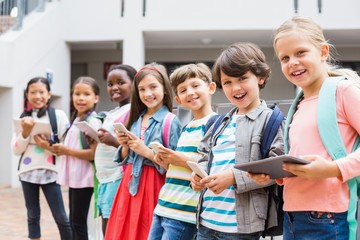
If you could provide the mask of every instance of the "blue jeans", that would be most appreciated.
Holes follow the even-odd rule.
[[[150,240],[180,240],[185,239],[190,240],[194,239],[196,232],[196,225],[189,223],[164,217],[159,216],[154,213],[150,232],[148,238]]]
[[[72,239],[72,231],[68,217],[65,210],[60,186],[54,182],[47,184],[35,184],[27,182],[21,181],[26,206],[27,210],[28,232],[28,238],[41,238],[40,223],[40,206],[39,193],[40,187],[44,194],[51,211],[60,233],[61,239],[66,240]]]
[[[218,239],[225,240],[256,240],[260,239],[261,233],[262,232],[248,233],[250,234],[236,233],[231,233],[221,232],[216,230],[210,229],[204,226],[200,225],[197,234],[196,240],[220,240]]]
[[[294,239],[299,240],[311,240],[309,239],[324,240],[332,239],[341,240],[347,240],[349,237],[349,226],[347,220],[347,212],[341,213],[323,213],[315,212],[304,211],[300,212],[284,212],[284,228],[283,239],[286,240]]]

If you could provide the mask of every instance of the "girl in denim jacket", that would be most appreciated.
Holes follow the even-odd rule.
[[[118,152],[118,160],[125,168],[123,178],[114,200],[105,236],[105,240],[116,239],[136,239],[138,240],[147,239],[151,224],[154,209],[157,203],[159,191],[164,183],[165,179],[166,166],[160,166],[159,163],[154,161],[154,151],[148,147],[149,143],[156,141],[165,145],[162,128],[164,120],[172,109],[172,92],[167,74],[165,69],[162,65],[154,64],[144,66],[135,76],[131,102],[131,108],[127,128],[131,130],[126,133],[118,132],[117,134],[120,145]],[[175,117],[172,121],[170,127],[169,148],[175,150],[181,129],[179,120]]]

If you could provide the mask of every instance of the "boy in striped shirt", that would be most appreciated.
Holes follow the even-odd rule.
[[[262,159],[260,145],[265,127],[272,113],[271,109],[267,107],[265,101],[260,99],[260,89],[264,88],[270,74],[270,69],[265,60],[265,55],[256,45],[249,43],[235,43],[222,52],[214,64],[213,72],[214,80],[218,87],[222,89],[226,97],[235,107],[225,115],[218,128],[210,127],[199,145],[198,151],[203,155],[199,162],[201,169],[208,170],[209,176],[201,179],[193,173],[191,181],[192,188],[197,191],[204,190],[199,199],[197,240],[226,239],[249,239],[258,240],[265,228],[268,206],[268,192],[260,185],[248,177],[246,172],[235,169],[233,165]],[[279,129],[275,138],[270,147],[269,156],[283,155],[283,124]],[[273,180],[268,184],[274,184]]]
[[[169,169],[166,174],[166,182],[160,191],[158,203],[154,211],[153,221],[148,239],[154,240],[169,239],[193,239],[196,233],[196,208],[200,193],[196,192],[190,188],[191,171],[185,161],[196,161],[200,156],[197,150],[199,143],[204,136],[205,126],[209,118],[215,114],[211,107],[211,97],[216,89],[216,85],[212,80],[211,70],[203,63],[185,65],[177,69],[171,74],[170,79],[173,89],[176,94],[175,100],[178,104],[191,110],[192,114],[194,118],[184,127],[178,142],[176,151],[160,146],[155,159]]]

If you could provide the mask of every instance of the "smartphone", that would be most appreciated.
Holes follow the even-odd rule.
[[[131,139],[132,138],[126,133],[128,133],[128,131],[126,127],[125,127],[123,123],[119,122],[120,123],[114,123],[113,126],[118,132],[122,132],[127,134],[127,136]]]
[[[196,162],[191,161],[187,161],[188,166],[192,169],[192,171],[196,173],[199,177],[203,178],[208,176],[208,174],[201,168],[199,166]]]
[[[149,148],[150,146],[156,154],[159,150],[158,147],[163,146],[161,143],[154,141],[156,142],[152,142],[149,144]]]

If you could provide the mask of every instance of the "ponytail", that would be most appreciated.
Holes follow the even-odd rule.
[[[339,68],[337,69],[329,69],[328,72],[329,76],[344,76],[351,80],[355,83],[359,85],[360,85],[360,76],[355,71],[348,69],[343,68]]]

